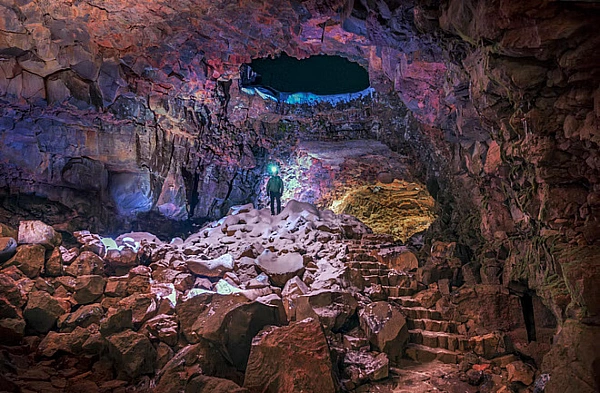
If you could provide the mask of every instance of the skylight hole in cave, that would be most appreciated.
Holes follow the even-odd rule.
[[[370,85],[367,71],[360,65],[340,56],[319,55],[299,60],[283,53],[275,59],[267,58],[255,59],[241,67],[241,88],[246,92],[252,94],[256,93],[265,98],[292,103],[302,103],[308,101],[340,101],[340,96],[368,94],[370,90]]]

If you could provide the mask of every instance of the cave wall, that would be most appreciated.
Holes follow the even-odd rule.
[[[299,58],[315,54],[342,55],[368,68],[375,94],[371,101],[352,103],[360,112],[349,135],[374,137],[413,159],[418,173],[438,202],[440,215],[430,234],[467,246],[479,265],[478,280],[488,285],[524,284],[538,295],[565,328],[561,333],[560,342],[580,342],[579,330],[592,334],[598,321],[597,265],[600,198],[598,145],[600,108],[600,38],[595,32],[600,19],[598,4],[560,1],[366,1],[188,1],[166,5],[150,0],[128,5],[113,1],[78,2],[0,1],[0,183],[5,208],[17,219],[20,205],[10,198],[29,193],[62,203],[56,214],[70,212],[72,225],[95,225],[96,231],[121,225],[138,212],[163,210],[174,218],[221,216],[230,205],[258,199],[264,179],[262,170],[268,160],[287,157],[300,138],[310,139],[326,128],[331,138],[344,134],[339,120],[350,119],[344,108],[284,106],[242,94],[237,87],[239,66],[250,59],[284,52]],[[581,369],[590,371],[592,363],[582,359]],[[560,368],[568,380],[577,371]],[[589,371],[582,380],[593,387]]]

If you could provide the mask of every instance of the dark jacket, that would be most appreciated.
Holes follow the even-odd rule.
[[[282,194],[283,192],[283,181],[280,176],[276,175],[272,175],[267,184],[267,192],[269,193],[274,192],[272,193]]]

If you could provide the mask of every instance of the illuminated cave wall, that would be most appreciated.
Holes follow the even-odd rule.
[[[218,216],[230,203],[260,197],[264,162],[271,158],[286,160],[299,139],[280,126],[299,116],[311,117],[328,107],[294,108],[242,94],[236,84],[241,64],[283,51],[299,59],[313,54],[342,55],[368,68],[371,86],[377,91],[372,101],[352,103],[354,111],[370,120],[358,121],[341,109],[322,125],[340,130],[336,135],[378,139],[410,158],[439,207],[439,218],[432,224],[431,235],[458,242],[478,264],[477,283],[507,287],[516,282],[535,292],[552,311],[561,327],[557,342],[543,364],[554,373],[547,390],[560,391],[562,384],[571,383],[570,391],[596,385],[591,369],[598,357],[588,353],[574,358],[568,348],[580,347],[581,337],[596,334],[600,311],[597,300],[600,192],[599,177],[600,58],[599,13],[596,2],[443,1],[415,0],[405,2],[287,1],[267,2],[174,2],[167,6],[151,1],[129,4],[113,1],[73,3],[64,1],[0,4],[0,141],[0,187],[3,193],[4,218],[11,219],[34,214],[72,230],[91,223],[98,230],[118,222],[119,201],[130,211],[154,209],[173,178],[195,217]],[[37,198],[48,198],[62,203],[41,210]],[[347,127],[335,121],[336,117],[351,124]],[[323,128],[307,127],[308,135]]]

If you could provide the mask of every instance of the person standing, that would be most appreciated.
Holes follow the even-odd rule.
[[[277,205],[277,214],[281,213],[281,198],[283,191],[283,181],[278,174],[278,169],[274,166],[271,171],[271,176],[267,184],[267,192],[270,198],[270,203],[271,215],[275,215],[275,202]]]

